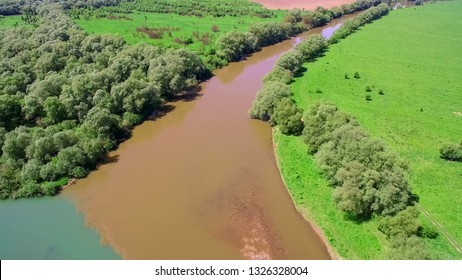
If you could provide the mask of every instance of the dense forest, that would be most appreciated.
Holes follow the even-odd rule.
[[[3,32],[0,43],[0,143],[2,147],[0,164],[0,198],[48,195],[56,193],[71,177],[78,178],[84,177],[106,157],[106,153],[115,147],[119,141],[129,136],[129,130],[169,100],[187,91],[194,91],[199,81],[208,75],[208,71],[198,56],[189,50],[164,50],[143,44],[128,46],[123,39],[109,35],[95,35],[87,36],[65,15],[59,9],[38,8],[39,25],[36,29],[15,28]]]

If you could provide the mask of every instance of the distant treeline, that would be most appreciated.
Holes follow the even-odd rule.
[[[32,9],[34,12],[39,5],[46,4],[55,3],[59,5],[64,9],[69,9],[73,7],[80,8],[90,7],[95,8],[99,8],[103,6],[114,6],[119,4],[122,0],[0,0],[0,15],[18,15],[23,13],[24,9]]]
[[[316,27],[322,26],[334,19],[342,16],[373,7],[382,3],[382,0],[360,0],[354,3],[342,5],[341,7],[330,10],[320,7],[317,8],[313,11],[304,11],[296,9],[287,12],[283,22],[267,23],[256,23],[251,25],[248,32],[233,31],[228,33],[223,34],[217,39],[216,46],[216,52],[206,57],[206,63],[213,67],[218,68],[230,62],[239,60],[243,57],[250,54],[263,47],[277,43],[287,39],[292,36]],[[387,4],[382,4],[380,9],[388,8]],[[375,10],[368,13],[381,13]],[[364,19],[368,19],[367,15]]]
[[[254,16],[262,18],[270,18],[275,16],[276,12],[265,8],[260,4],[255,3],[248,0],[228,0],[224,1],[220,0],[158,0],[154,1],[150,0],[122,0],[120,4],[116,6],[105,8],[104,11],[116,13],[130,13],[134,11],[158,13],[171,13],[175,14],[201,17],[206,16],[220,17],[229,16],[233,17],[246,16]],[[89,11],[81,10],[76,12],[81,15],[84,15]]]
[[[129,47],[122,38],[109,35],[87,35],[81,30],[61,11],[44,6],[38,8],[40,22],[36,29],[13,28],[3,32],[0,45],[0,198],[28,197],[54,194],[71,178],[83,178],[106,158],[108,151],[114,149],[118,143],[129,136],[130,129],[157,110],[161,110],[164,102],[187,92],[194,92],[200,80],[208,76],[209,72],[197,54],[185,49],[165,50],[144,44]]]
[[[373,6],[359,15],[347,21],[356,23],[340,27],[333,35],[328,43],[321,35],[311,36],[298,45],[295,49],[284,54],[278,61],[274,69],[265,77],[263,89],[258,93],[250,112],[251,117],[268,121],[273,125],[278,125],[283,133],[288,134],[300,134],[302,129],[301,122],[300,113],[295,109],[296,105],[290,98],[290,89],[287,85],[300,70],[304,62],[312,61],[324,53],[329,43],[337,42],[339,38],[343,38],[354,31],[360,26],[373,20],[381,17],[389,12],[390,8],[387,4],[382,3],[375,7],[372,5],[381,1],[359,1],[362,3],[366,2]],[[291,11],[286,18],[295,18],[294,22],[298,22],[302,18],[301,11]],[[279,103],[283,101],[284,108],[288,108],[291,101],[290,111],[296,113],[292,116],[286,113],[282,113]],[[323,15],[332,13],[333,12],[321,8]],[[362,4],[358,7],[367,7],[368,5]],[[319,12],[317,11],[308,13],[311,14]],[[337,36],[337,31],[341,34]],[[285,115],[285,119],[280,117]],[[329,16],[330,21],[333,17]],[[357,5],[355,3],[350,5]],[[285,26],[283,24],[278,26]]]
[[[310,153],[328,181],[334,187],[333,198],[339,209],[345,212],[350,219],[360,222],[375,217],[379,219],[379,230],[385,234],[389,242],[388,257],[394,259],[430,259],[430,254],[422,238],[434,238],[438,235],[434,229],[423,227],[418,220],[419,211],[412,205],[418,200],[412,193],[408,181],[408,167],[400,157],[377,139],[372,139],[359,125],[354,117],[339,110],[335,105],[327,103],[316,103],[305,112],[298,108],[292,98],[290,84],[295,74],[299,72],[304,62],[313,61],[325,52],[329,43],[335,43],[355,31],[358,27],[387,14],[391,7],[383,3],[376,7],[372,7],[349,21],[351,23],[335,32],[328,42],[320,35],[314,35],[307,38],[293,50],[283,55],[269,74],[265,76],[263,88],[258,93],[249,113],[251,117],[268,121],[272,126],[276,126],[283,134],[302,135]]]

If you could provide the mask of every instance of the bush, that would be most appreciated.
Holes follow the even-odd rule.
[[[401,236],[397,236],[390,240],[390,249],[388,253],[388,258],[395,260],[430,260],[430,254],[426,246],[424,241],[420,238],[416,236],[406,237]]]
[[[270,82],[265,84],[263,88],[258,92],[251,109],[249,113],[252,118],[260,119],[266,121],[270,120],[276,106],[283,98],[290,98],[291,95],[290,86],[279,82]]]
[[[366,86],[365,89],[366,92],[371,92],[372,90],[370,86]]]
[[[421,225],[418,220],[419,212],[417,208],[413,207],[408,207],[408,208],[400,212],[394,216],[389,216],[382,218],[379,222],[378,229],[390,238],[394,236],[401,236],[410,237],[418,234],[421,228]]]
[[[368,95],[365,95],[365,100],[368,101],[372,101],[372,96],[370,94],[366,94]]]
[[[286,84],[289,84],[291,80],[292,80],[294,76],[292,72],[286,69],[280,67],[276,65],[271,72],[266,75],[263,79],[264,84],[271,82],[278,82]]]
[[[462,145],[447,144],[440,148],[440,157],[447,160],[452,161],[457,161],[461,162],[462,160]]]
[[[280,130],[283,134],[290,135],[300,135],[303,129],[302,115],[302,110],[297,107],[295,102],[288,98],[284,98],[277,103],[277,104],[273,114],[270,120],[270,124],[275,125],[277,124]]]
[[[358,71],[357,70],[354,74],[354,78],[359,79],[360,77],[360,75]]]
[[[279,58],[279,59],[276,64],[276,66],[289,71],[294,74],[298,72],[303,64],[303,60],[302,53],[297,50],[293,50],[288,52]]]
[[[423,238],[426,238],[433,239],[437,238],[439,234],[437,230],[434,227],[430,226],[424,226],[419,229],[418,237],[419,236]]]

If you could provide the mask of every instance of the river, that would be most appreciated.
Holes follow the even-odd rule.
[[[171,111],[156,120],[147,121],[134,129],[132,137],[110,154],[112,161],[65,190],[59,197],[1,202],[0,208],[9,223],[2,223],[0,234],[2,258],[52,258],[59,259],[90,258],[117,258],[116,253],[124,259],[330,259],[327,248],[308,222],[297,212],[280,177],[273,153],[271,129],[267,123],[250,119],[247,114],[256,93],[262,87],[262,79],[273,67],[278,58],[301,40],[297,37],[266,48],[243,60],[216,71],[213,78],[203,84],[199,95],[194,100],[184,100],[168,104]],[[40,235],[38,248],[26,247],[23,242]],[[321,33],[323,29],[313,29],[308,34]],[[42,219],[52,221],[49,226],[43,226]],[[328,27],[338,26],[339,20],[334,20]],[[71,206],[72,201],[78,212]]]

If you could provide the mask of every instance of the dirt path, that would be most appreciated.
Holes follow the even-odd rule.
[[[439,230],[447,239],[450,243],[458,252],[462,254],[462,248],[458,243],[452,236],[444,227],[444,226],[439,223],[436,219],[432,217],[430,213],[421,206],[422,205],[417,204],[416,206],[418,210],[426,216],[434,226],[436,226]]]

